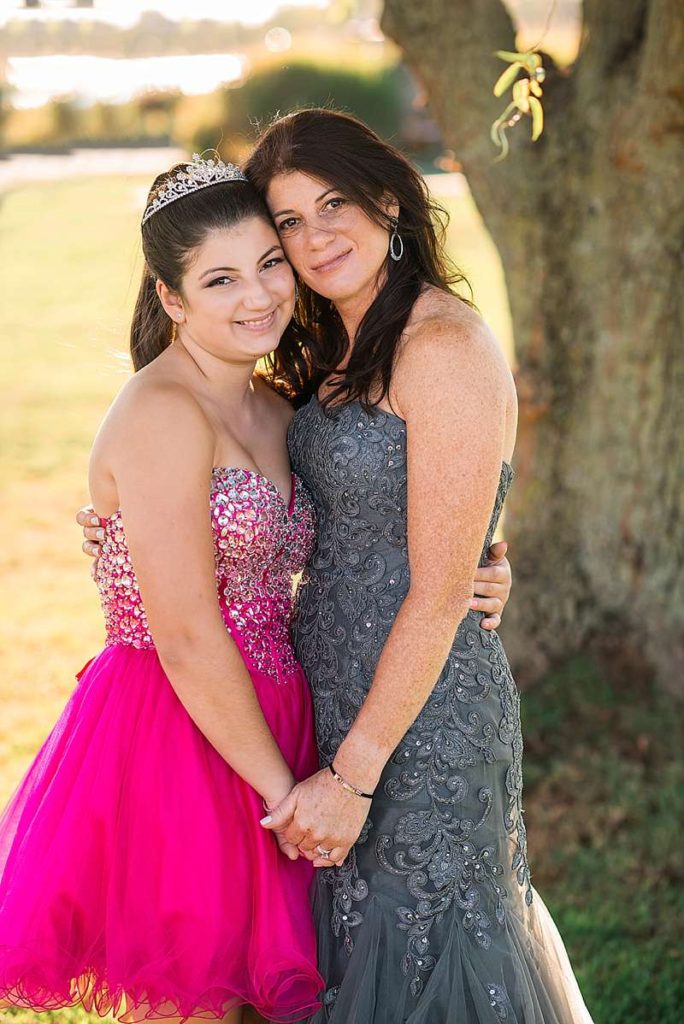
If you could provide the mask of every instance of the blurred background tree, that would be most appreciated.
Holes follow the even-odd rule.
[[[382,28],[401,46],[406,60],[424,83],[445,140],[461,161],[479,208],[501,254],[506,275],[516,343],[520,425],[516,454],[517,482],[510,499],[509,535],[516,565],[515,599],[504,623],[507,643],[520,678],[531,677],[585,648],[596,650],[615,674],[649,678],[654,671],[662,686],[681,693],[684,676],[684,380],[682,248],[684,233],[681,175],[684,158],[682,71],[684,20],[678,0],[586,0],[581,55],[569,71],[560,72],[549,58],[544,93],[546,132],[535,145],[521,129],[511,132],[512,156],[497,164],[486,130],[500,110],[491,88],[501,70],[493,51],[516,48],[511,14],[500,0],[386,0]]]

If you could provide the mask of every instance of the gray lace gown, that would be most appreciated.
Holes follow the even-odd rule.
[[[321,972],[327,983],[322,1006],[310,1024],[591,1024],[559,936],[530,879],[521,798],[522,745],[518,694],[498,635],[479,628],[479,614],[470,612],[459,628],[449,658],[422,712],[386,765],[361,836],[342,867],[317,871],[314,895]],[[378,658],[409,585],[407,546],[406,430],[404,421],[381,410],[366,413],[357,401],[325,413],[314,397],[295,417],[288,437],[292,464],[313,497],[318,517],[318,543],[299,588],[294,623],[295,648],[312,686],[321,766],[330,763],[370,688]],[[483,553],[487,550],[512,478],[512,470],[504,463]]]

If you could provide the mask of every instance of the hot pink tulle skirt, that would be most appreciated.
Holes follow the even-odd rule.
[[[251,1004],[270,1021],[299,1021],[316,1007],[323,982],[316,968],[316,948],[308,897],[313,869],[307,860],[289,861],[278,849],[273,835],[258,824],[264,813],[258,795],[222,759],[191,720],[170,685],[155,651],[116,646],[107,648],[86,667],[67,706],[0,820],[0,1001],[44,1011],[79,1003],[102,1014],[112,1011],[122,1022],[190,1015],[215,1019],[237,1004]],[[317,770],[310,695],[302,670],[280,685],[267,676],[253,675],[254,685],[273,734],[297,779]]]

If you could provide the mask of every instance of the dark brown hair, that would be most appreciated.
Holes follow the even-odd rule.
[[[142,243],[145,265],[130,330],[130,351],[135,371],[154,360],[171,342],[173,326],[156,293],[156,281],[160,278],[174,293],[181,294],[181,282],[193,252],[212,230],[232,227],[246,218],[258,217],[272,224],[269,212],[263,200],[250,183],[242,181],[231,181],[211,185],[174,201],[151,216],[142,227]],[[155,178],[147,202],[152,202],[159,188],[187,164],[179,164]]]
[[[398,150],[381,139],[367,126],[352,115],[315,107],[276,118],[260,136],[244,170],[264,198],[271,179],[277,174],[300,171],[325,183],[359,206],[370,219],[390,230],[386,204],[389,197],[399,204],[398,230],[404,245],[404,256],[397,262],[388,257],[379,272],[387,277],[360,323],[346,370],[335,375],[336,382],[323,402],[360,400],[367,407],[387,396],[397,347],[413,307],[425,284],[447,291],[466,280],[450,262],[444,250],[444,237],[449,215],[431,199],[422,176]],[[349,340],[334,306],[300,281],[296,317],[302,329],[296,351],[291,345],[280,348],[269,358],[272,379],[284,386],[298,405],[317,391],[323,380],[335,371],[347,352]]]

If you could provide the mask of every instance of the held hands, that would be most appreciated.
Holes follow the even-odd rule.
[[[352,846],[358,839],[369,812],[372,801],[348,792],[334,779],[327,767],[299,784],[260,822],[266,828],[274,831],[287,842],[291,844],[317,867],[329,867],[342,864]],[[320,850],[330,851],[328,856],[322,856]]]
[[[276,841],[280,850],[291,860],[296,860],[300,857],[300,852],[296,845],[288,841],[282,832],[274,828],[272,830]],[[268,815],[271,815],[277,804],[270,805],[267,801],[263,800],[263,805]]]

